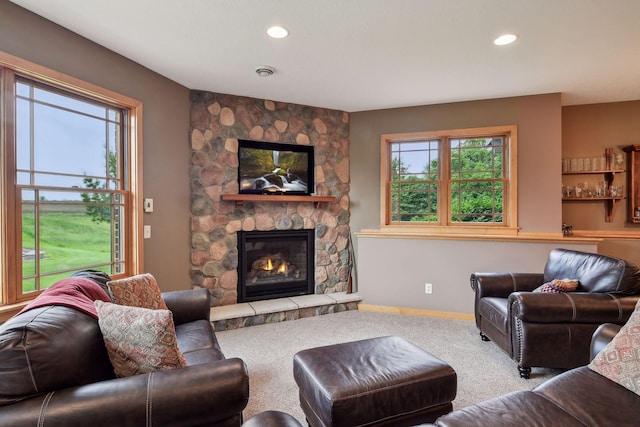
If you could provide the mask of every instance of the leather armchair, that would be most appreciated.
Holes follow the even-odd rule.
[[[472,288],[475,292],[475,321],[483,340],[491,340],[507,353],[518,365],[521,377],[529,379],[532,367],[563,368],[572,368],[589,363],[591,337],[601,323],[624,324],[632,313],[640,296],[640,273],[638,267],[623,260],[603,255],[555,248],[550,254],[543,273],[473,273],[470,279]],[[547,293],[531,292],[544,283],[563,278],[577,279],[580,284],[575,292],[561,293]]]

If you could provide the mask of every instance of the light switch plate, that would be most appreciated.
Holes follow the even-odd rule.
[[[149,198],[145,198],[144,201],[144,212],[149,213],[153,212],[153,199]]]
[[[143,235],[144,239],[150,239],[151,237],[151,226],[149,225],[144,225],[143,230]]]

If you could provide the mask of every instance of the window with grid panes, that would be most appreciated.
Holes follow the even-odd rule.
[[[109,274],[122,272],[125,253],[123,243],[126,217],[124,213],[127,187],[122,168],[122,153],[125,145],[123,127],[126,111],[29,80],[19,78],[16,82],[16,181],[21,209],[22,249],[23,255],[22,270],[22,293],[43,290],[73,271],[88,268],[103,270]]]
[[[0,60],[1,117],[3,174],[1,203],[3,220],[8,226],[3,229],[1,270],[3,279],[1,307],[30,300],[57,281],[78,270],[91,269],[104,271],[113,277],[136,274],[140,262],[137,237],[141,216],[136,211],[140,199],[141,183],[137,176],[140,171],[138,161],[139,139],[135,130],[140,124],[142,105],[138,102],[2,53]],[[12,68],[14,59],[21,66]]]
[[[499,127],[404,134],[382,135],[382,200],[383,226],[394,225],[404,225],[434,227],[486,227],[498,229],[516,229],[516,197],[515,174],[516,126]]]

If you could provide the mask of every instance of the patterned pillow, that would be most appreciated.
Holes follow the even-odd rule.
[[[605,348],[600,351],[589,365],[589,368],[598,373],[623,386],[637,394],[640,395],[640,301],[638,301],[634,311],[627,322],[620,330],[616,336],[609,342]]]
[[[169,310],[138,308],[97,301],[95,305],[98,312],[98,321],[109,357],[117,377],[123,377],[147,373],[159,370],[168,370],[187,366],[184,356],[178,347],[172,314]]]
[[[162,297],[160,290],[154,276],[148,273],[146,273],[126,278],[107,282],[113,296],[113,302],[117,304],[135,307],[139,307],[153,309],[168,309]]]
[[[550,282],[548,282],[535,289],[533,292],[551,293],[574,292],[578,287],[579,281],[575,279],[555,279]]]

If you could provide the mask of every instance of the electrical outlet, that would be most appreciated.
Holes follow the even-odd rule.
[[[430,283],[425,283],[425,294],[432,294],[432,286],[434,286]]]

